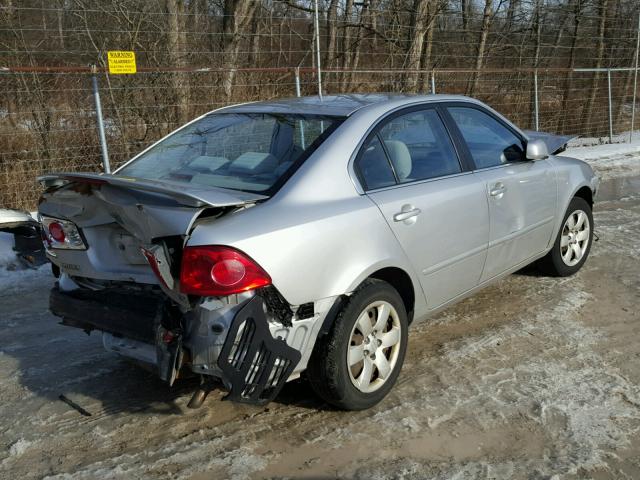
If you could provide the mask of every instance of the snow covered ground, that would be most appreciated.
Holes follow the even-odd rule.
[[[628,144],[628,137],[626,135],[627,143],[602,144],[594,143],[599,139],[587,138],[580,138],[572,140],[569,144],[569,147],[562,155],[579,159],[589,163],[602,179],[623,176],[636,175],[640,175],[640,131],[634,137],[634,141]]]
[[[406,479],[627,480],[640,479],[640,354],[638,306],[640,287],[640,192],[634,176],[605,180],[594,217],[599,237],[583,270],[569,278],[542,277],[532,272],[516,273],[428,321],[412,326],[408,352],[399,381],[385,401],[363,412],[337,412],[318,400],[303,380],[288,384],[277,400],[262,408],[220,401],[225,393],[214,390],[200,410],[190,410],[186,406],[197,381],[181,378],[171,389],[152,375],[103,350],[100,336],[58,325],[59,320],[48,313],[48,293],[54,279],[44,271],[21,271],[0,293],[0,478],[75,480],[94,479],[171,478],[176,480],[294,478]],[[62,394],[92,415],[84,416],[60,400]]]

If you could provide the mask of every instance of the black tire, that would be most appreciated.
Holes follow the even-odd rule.
[[[589,255],[593,239],[594,226],[592,210],[588,202],[579,197],[573,197],[564,216],[558,233],[552,248],[545,257],[540,260],[538,265],[540,270],[547,275],[562,277],[573,275],[582,267]],[[579,210],[585,212],[587,216],[589,224],[589,230],[588,241],[586,249],[578,262],[573,265],[569,265],[563,260],[561,242],[564,227],[570,215]]]
[[[408,335],[408,318],[404,304],[398,292],[386,282],[375,279],[368,279],[348,298],[336,318],[328,334],[318,338],[307,371],[307,376],[315,392],[323,399],[332,405],[345,410],[360,410],[369,408],[381,401],[391,390],[400,372],[406,352]],[[400,345],[398,346],[395,364],[385,380],[377,390],[370,392],[364,392],[357,388],[351,379],[350,369],[347,365],[347,355],[354,326],[360,315],[372,302],[389,302],[396,311],[400,329]],[[379,375],[376,369],[374,375]]]

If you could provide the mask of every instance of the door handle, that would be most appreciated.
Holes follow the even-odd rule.
[[[494,197],[498,197],[505,193],[506,189],[505,185],[499,182],[498,181],[490,190],[490,195]]]
[[[422,212],[419,208],[414,208],[410,206],[403,206],[402,211],[394,215],[393,218],[395,222],[399,222],[404,221],[417,216]]]

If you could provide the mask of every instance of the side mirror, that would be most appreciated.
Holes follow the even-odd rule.
[[[527,160],[541,160],[545,159],[549,157],[548,147],[544,141],[539,139],[536,139],[528,141],[526,149],[526,156]]]

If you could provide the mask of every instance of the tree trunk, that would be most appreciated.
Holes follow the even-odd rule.
[[[354,0],[346,0],[345,6],[344,21],[345,25],[344,29],[342,47],[342,70],[348,70],[351,66],[351,58],[350,54],[351,44],[351,29],[349,25],[351,20]],[[342,74],[341,88],[344,90],[347,86],[350,77],[345,71]]]
[[[623,116],[625,106],[629,97],[632,92],[632,88],[633,84],[634,74],[633,70],[629,70],[626,75],[625,82],[623,87],[622,94],[615,111],[614,120],[614,128],[621,124]]]
[[[253,0],[224,0],[224,6],[223,29],[223,68],[225,69],[222,80],[224,92],[227,98],[231,97],[233,84],[235,79],[236,72],[235,70],[238,66],[238,59],[242,37],[242,31],[249,25],[250,25],[259,3]]]
[[[252,67],[259,67],[260,41],[260,20],[258,15],[254,15],[251,22],[250,52],[249,59],[249,65]],[[288,48],[291,50],[291,47]]]
[[[181,68],[185,67],[186,51],[187,50],[184,20],[184,4],[183,0],[165,0],[165,6],[167,14],[167,33],[169,62],[172,67]],[[189,114],[188,110],[189,88],[188,77],[183,73],[171,73],[169,76],[175,100],[175,112],[176,122],[181,124],[187,121]]]
[[[444,1],[436,0],[436,2],[431,2],[428,9],[429,21],[426,28],[426,36],[424,42],[420,68],[424,71],[421,77],[421,90],[424,94],[430,91],[430,72],[433,67],[432,54],[433,48],[433,38],[435,27],[436,19],[444,7],[446,9],[446,4]]]
[[[541,14],[542,0],[535,0],[535,8],[532,28],[534,35],[533,69],[539,68],[541,44],[542,25]],[[533,74],[531,74],[530,91],[530,126],[535,129],[535,104],[536,100],[535,95],[535,78]]]
[[[602,68],[604,56],[606,27],[608,0],[600,0],[598,7],[598,12],[599,20],[597,38],[596,61],[595,68]],[[601,73],[598,71],[594,73],[590,94],[582,117],[583,121],[582,131],[590,132],[589,127],[593,116],[593,112],[598,92],[598,88],[601,77]],[[597,135],[602,132],[593,131],[592,133]]]
[[[369,4],[370,26],[373,32],[377,32],[379,10],[378,9],[378,4],[377,0],[370,0]],[[378,43],[378,35],[374,34],[372,41],[372,51],[375,52],[377,51]]]
[[[414,0],[411,16],[408,44],[404,68],[408,70],[419,70],[420,68],[422,54],[427,27],[430,22],[428,12],[430,0]],[[404,77],[404,90],[409,91],[415,91],[420,77],[419,72],[408,72]]]
[[[471,6],[470,0],[461,0],[461,6],[462,26],[463,34],[466,38],[468,32],[469,26],[469,22],[470,4]]]
[[[485,0],[485,5],[484,7],[482,24],[478,44],[476,60],[474,70],[471,81],[468,86],[467,93],[469,96],[473,95],[477,88],[479,80],[479,70],[482,68],[484,60],[484,55],[492,19],[492,14],[493,0]]]
[[[56,12],[57,18],[58,37],[59,41],[59,46],[60,50],[64,50],[65,48],[63,22],[63,18],[64,12],[63,5],[59,4]]]
[[[573,69],[575,65],[576,52],[578,40],[578,35],[581,19],[581,4],[580,0],[573,0],[574,12],[574,26],[568,66],[569,70],[565,83],[562,105],[560,111],[562,116],[557,129],[560,132],[565,133],[569,133],[568,114],[568,107],[574,82],[573,81]]]
[[[337,39],[337,18],[338,0],[331,0],[329,6],[326,19],[326,33],[327,31],[326,50],[324,56],[323,65],[327,68],[331,68],[336,55],[335,54]]]
[[[514,29],[515,14],[519,5],[519,0],[510,0],[507,10],[506,21],[506,31],[511,33]]]

